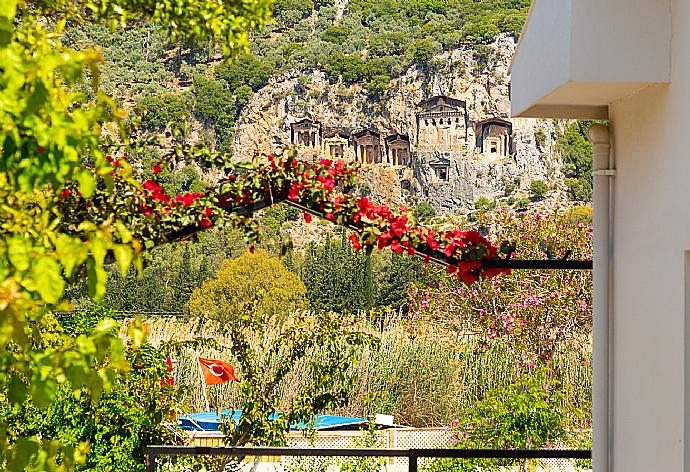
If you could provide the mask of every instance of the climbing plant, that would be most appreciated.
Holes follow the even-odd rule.
[[[48,311],[59,305],[67,279],[87,275],[91,296],[101,298],[106,288],[104,261],[110,253],[125,272],[133,259],[140,267],[141,240],[136,233],[147,233],[144,228],[130,228],[116,215],[109,219],[79,220],[62,213],[60,203],[72,191],[88,202],[102,192],[115,192],[114,177],[118,160],[106,156],[136,146],[114,101],[99,91],[99,65],[103,58],[97,50],[76,50],[65,46],[59,41],[66,22],[104,22],[114,28],[132,21],[156,21],[170,40],[214,38],[222,39],[225,52],[232,54],[247,48],[249,29],[267,23],[270,13],[268,0],[249,0],[238,3],[219,0],[149,2],[140,0],[114,0],[110,1],[68,0],[25,2],[2,0],[0,4],[0,161],[0,355],[0,400],[3,410],[12,412],[30,404],[40,416],[50,405],[58,390],[70,396],[85,389],[95,402],[130,365],[112,320],[102,320],[87,334],[81,334],[58,344],[51,342],[54,332],[45,329]],[[0,467],[4,470],[30,470],[69,469],[85,460],[89,444],[61,442],[43,436],[11,429],[5,420],[0,419]],[[132,325],[130,348],[136,351],[143,343],[143,332]],[[132,173],[119,175],[136,188]]]
[[[90,199],[67,187],[61,194],[60,208],[66,227],[77,229],[76,222],[87,221],[104,224],[117,219],[122,222],[146,249],[167,241],[186,237],[205,228],[232,226],[242,228],[250,244],[258,239],[257,223],[250,217],[251,210],[282,201],[292,202],[305,210],[305,219],[310,222],[312,213],[322,214],[326,220],[353,230],[350,241],[355,250],[365,250],[390,248],[393,252],[415,255],[421,247],[449,260],[448,270],[464,282],[473,283],[481,276],[491,277],[506,271],[502,269],[484,269],[481,261],[497,258],[499,249],[476,231],[452,230],[437,232],[430,227],[419,223],[406,206],[396,211],[385,205],[375,205],[365,197],[353,195],[358,165],[340,160],[336,162],[326,159],[313,163],[298,160],[295,149],[287,149],[275,154],[269,154],[255,161],[236,164],[228,162],[228,156],[197,147],[187,153],[201,159],[205,165],[222,167],[230,175],[216,186],[203,192],[169,195],[155,179],[149,179],[140,186],[132,184],[130,167],[125,157],[118,158],[108,157],[114,169],[99,181]],[[158,175],[169,161],[154,165],[153,172]]]

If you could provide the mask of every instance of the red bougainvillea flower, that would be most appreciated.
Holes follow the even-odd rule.
[[[452,265],[447,269],[464,281],[476,280],[480,276],[491,277],[505,271],[483,269],[483,261],[497,257],[497,248],[475,231],[445,231],[436,233],[430,227],[420,224],[407,208],[392,209],[385,205],[375,205],[366,197],[352,196],[349,192],[354,188],[357,165],[338,160],[323,159],[316,163],[296,160],[295,153],[287,152],[268,156],[261,162],[243,164],[241,173],[230,175],[217,186],[200,193],[189,192],[171,197],[155,178],[146,181],[133,191],[125,186],[126,179],[118,180],[122,185],[120,195],[133,195],[130,213],[134,215],[154,216],[165,224],[159,228],[150,228],[151,232],[145,236],[157,243],[194,222],[202,228],[213,226],[228,221],[246,226],[250,223],[235,219],[238,207],[261,201],[272,203],[286,198],[310,210],[304,213],[304,219],[308,224],[313,220],[310,212],[319,211],[327,220],[345,226],[354,231],[349,240],[354,250],[390,248],[395,253],[413,255],[423,253],[426,261],[446,259]],[[101,221],[113,216],[102,210],[102,206],[88,206],[87,219]],[[115,169],[111,172],[116,179],[123,168],[118,169],[113,156],[106,156]],[[247,228],[248,242],[254,242],[257,237],[252,228]],[[162,172],[162,162],[152,166],[153,175]],[[336,194],[336,189],[343,189],[342,193]],[[67,190],[60,195],[68,196]]]
[[[350,241],[354,250],[359,251],[362,247],[359,238],[356,234],[352,234],[349,238]]]
[[[40,153],[45,153],[47,149],[46,148],[42,146],[38,146],[37,148],[37,152]]]
[[[143,204],[140,208],[140,212],[146,217],[151,216],[153,213],[153,209],[150,208],[144,205]]]
[[[184,206],[188,206],[192,205],[195,199],[195,198],[194,194],[190,193],[186,193],[182,198],[182,204],[183,202]]]

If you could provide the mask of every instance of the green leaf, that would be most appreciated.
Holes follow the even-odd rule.
[[[47,94],[47,90],[45,86],[41,80],[37,80],[34,90],[27,102],[25,109],[25,113],[30,114],[36,114],[44,106],[46,99]]]
[[[34,378],[31,383],[31,395],[33,402],[39,409],[43,409],[50,405],[51,402],[57,389],[57,383],[52,378],[40,379]]]
[[[5,258],[1,254],[0,257],[0,280],[4,280],[7,277],[9,273],[9,269],[8,264]]]
[[[77,267],[78,267],[88,258],[88,251],[83,243],[66,235],[61,235],[56,242],[56,249],[60,263],[63,264],[65,275],[68,278],[72,277]]]
[[[0,16],[1,16],[10,20],[14,19],[17,9],[17,0],[0,0]]]
[[[12,38],[13,30],[12,26],[10,22],[4,19],[0,19],[0,47],[4,47],[8,45]]]
[[[122,277],[126,277],[128,271],[132,260],[132,251],[131,247],[123,244],[121,245],[114,245],[113,250],[114,255],[117,262],[120,268],[121,273]]]
[[[10,402],[15,404],[19,404],[23,403],[26,398],[27,391],[27,387],[23,381],[17,376],[13,375],[10,381],[7,394]]]
[[[65,283],[62,277],[60,266],[53,257],[44,256],[34,261],[32,265],[32,270],[37,290],[42,299],[47,303],[52,304],[58,303],[63,294]]]
[[[87,263],[87,283],[89,294],[92,299],[97,301],[102,299],[106,293],[107,281],[107,274],[103,268],[102,259],[100,263],[95,262],[93,259],[89,259]]]
[[[39,450],[39,445],[36,439],[32,438],[20,438],[14,446],[14,455],[8,465],[8,471],[17,471],[17,472],[25,470],[32,456],[34,456]]]
[[[118,220],[115,223],[116,228],[122,242],[126,244],[132,241],[132,233],[125,224]]]
[[[31,246],[25,239],[18,237],[11,238],[8,243],[8,258],[11,264],[19,271],[25,271],[31,266]]]
[[[93,173],[89,170],[85,169],[78,173],[77,178],[79,185],[79,189],[84,197],[87,198],[91,197],[94,191],[95,187],[95,179]]]

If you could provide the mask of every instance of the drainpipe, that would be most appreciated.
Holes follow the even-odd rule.
[[[611,342],[613,332],[612,328],[613,272],[612,258],[613,254],[613,196],[614,157],[611,149],[608,126],[594,123],[587,132],[592,143],[593,165],[593,226],[594,230],[593,295],[593,400],[592,404],[593,430],[593,439],[592,452],[594,472],[609,472],[613,470],[612,463],[612,378],[613,368]]]

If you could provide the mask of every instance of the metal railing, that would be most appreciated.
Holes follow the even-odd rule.
[[[530,450],[482,449],[374,449],[352,448],[345,449],[327,448],[290,448],[268,447],[213,447],[191,446],[147,446],[147,472],[157,472],[157,459],[168,456],[222,456],[235,458],[283,456],[302,457],[355,457],[378,458],[405,458],[409,460],[407,472],[417,472],[420,458],[488,459],[591,459],[591,450],[540,449]]]

